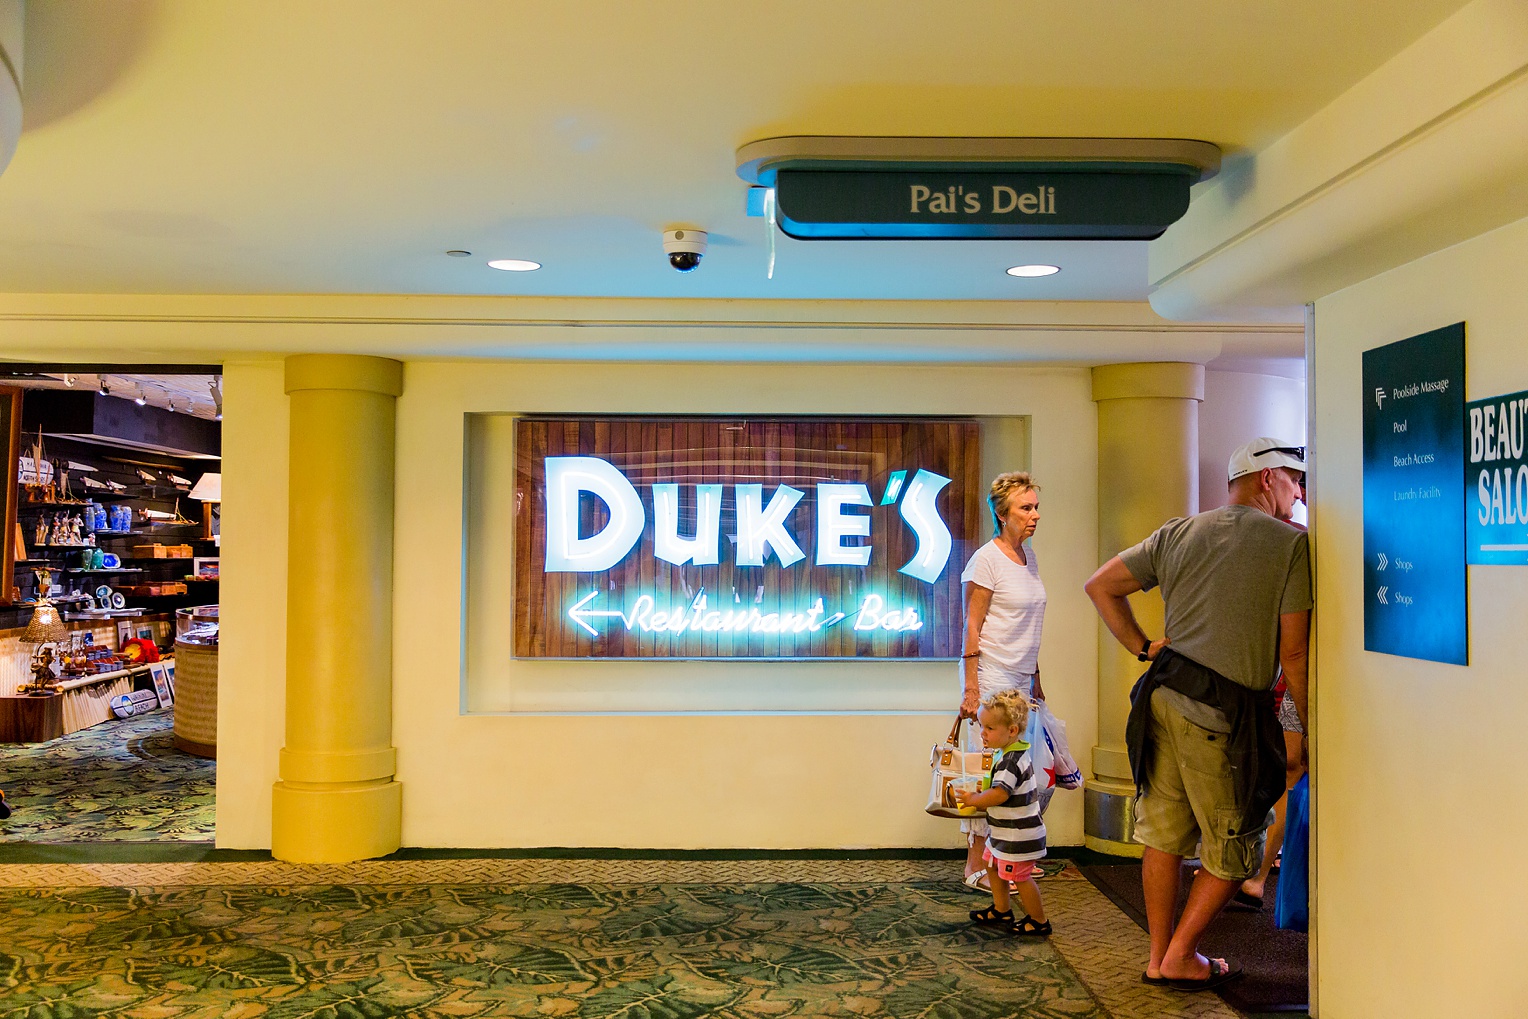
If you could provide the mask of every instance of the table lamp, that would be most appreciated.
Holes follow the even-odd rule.
[[[221,473],[206,473],[199,478],[188,494],[189,499],[203,501],[203,538],[211,540],[214,536],[214,504],[221,503]]]
[[[47,598],[51,587],[51,570],[46,567],[35,570],[39,583],[39,596],[31,618],[19,641],[24,643],[36,645],[31,662],[32,681],[19,687],[19,692],[34,695],[48,693],[47,688],[53,679],[52,665],[54,661],[52,644],[69,639],[69,633],[56,608]]]

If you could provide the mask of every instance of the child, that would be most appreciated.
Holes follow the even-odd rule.
[[[969,913],[973,922],[982,925],[1005,927],[1020,935],[1049,936],[1052,932],[1033,873],[1035,861],[1045,856],[1046,831],[1039,810],[1039,798],[1027,743],[1021,738],[1027,727],[1030,705],[1027,697],[1015,690],[1003,690],[992,695],[983,703],[978,716],[986,748],[1002,748],[992,767],[987,790],[975,793],[956,791],[956,799],[964,806],[985,807],[990,830],[984,852],[994,905]],[[1027,914],[1016,920],[1010,906],[1010,881]]]

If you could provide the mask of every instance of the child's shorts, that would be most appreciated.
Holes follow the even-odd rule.
[[[983,852],[983,860],[995,869],[998,877],[1011,883],[1023,882],[1032,879],[1035,869],[1035,861],[1024,861],[1020,862],[995,859],[989,846]]]

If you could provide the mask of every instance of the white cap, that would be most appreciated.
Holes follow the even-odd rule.
[[[1295,445],[1270,437],[1259,437],[1233,451],[1228,463],[1228,481],[1233,481],[1240,477],[1269,468],[1284,467],[1304,473],[1307,469],[1305,461],[1305,447]]]

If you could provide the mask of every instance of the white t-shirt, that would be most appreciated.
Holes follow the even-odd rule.
[[[1038,653],[1047,597],[1039,575],[1037,557],[1032,546],[1026,542],[1023,550],[1028,565],[1021,565],[1011,559],[992,540],[973,553],[961,576],[962,583],[974,583],[993,592],[991,603],[981,629],[979,647],[979,667],[1011,674],[1033,675],[1038,669]]]

